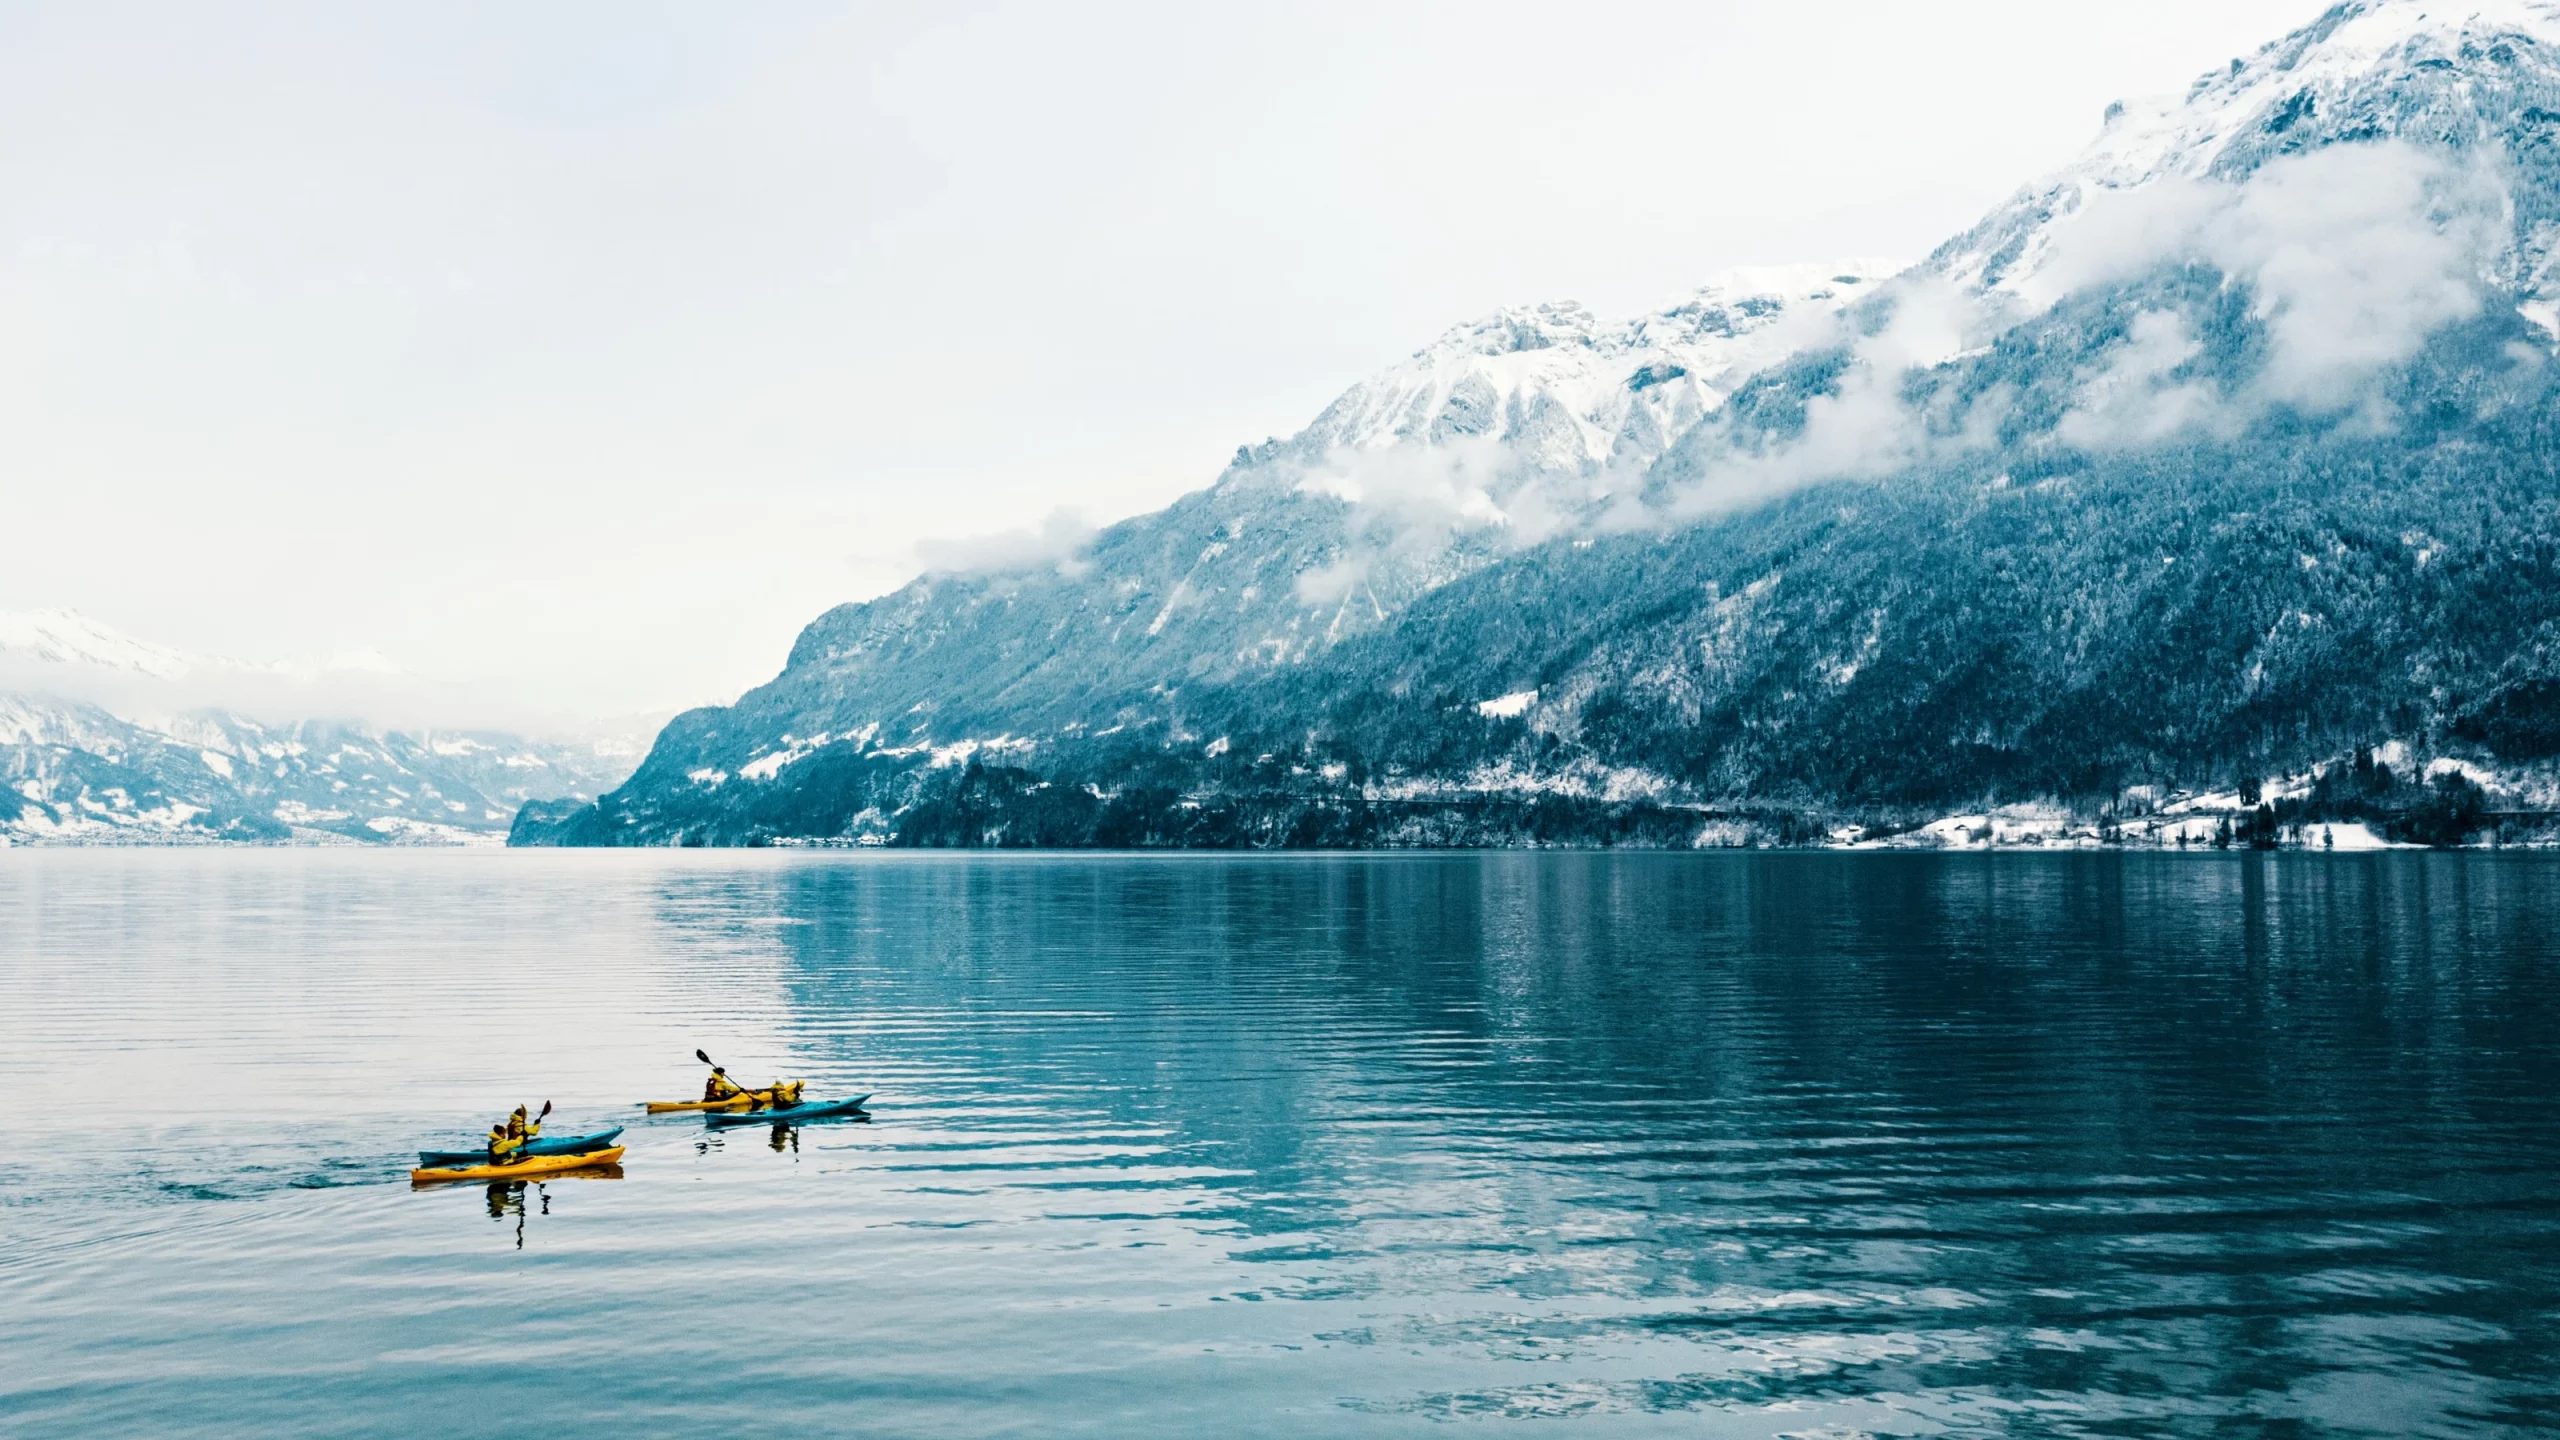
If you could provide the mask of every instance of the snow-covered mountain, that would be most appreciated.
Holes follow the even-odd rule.
[[[1659,454],[1757,368],[1827,334],[1883,267],[1863,261],[1793,270],[1738,272],[1655,314],[1608,324],[1569,304],[1503,312],[1464,326],[1347,391],[1297,435],[1242,448],[1217,483],[1160,513],[1108,529],[1063,562],[1024,569],[930,574],[890,598],[831,610],[800,636],[791,664],[865,673],[908,664],[926,710],[975,717],[1030,703],[1048,724],[1086,721],[1085,696],[1166,678],[1217,679],[1298,662],[1383,623],[1418,596],[1563,531],[1587,527],[1637,485]],[[982,664],[985,645],[1002,651],[1001,664]]]
[[[1691,303],[1615,326],[1567,305],[1509,311],[1465,327],[1348,392],[1300,434],[1244,449],[1218,482],[1051,565],[924,578],[894,595],[820,616],[771,685],[671,724],[633,780],[592,808],[530,810],[519,838],[594,843],[861,836],[933,843],[1377,843],[1384,839],[1664,837],[1708,810],[1823,818],[2050,796],[2118,808],[2175,788],[2309,770],[2372,745],[2466,765],[2540,765],[2560,751],[2560,447],[2549,260],[2560,225],[2560,16],[2550,4],[2365,0],[2199,80],[2178,98],[2117,106],[2092,148],[1902,274],[1839,265],[1711,287]]]
[[[1820,322],[1866,294],[1893,269],[1876,261],[1739,271],[1719,276],[1676,307],[1608,324],[1578,304],[1563,303],[1508,309],[1451,329],[1433,344],[1346,391],[1285,447],[1304,465],[1349,467],[1384,450],[1477,441],[1496,447],[1501,461],[1489,471],[1504,480],[1639,475],[1672,440],[1718,406],[1742,381],[1818,335]]]
[[[590,798],[624,777],[638,757],[636,745],[618,740],[536,741],[490,731],[385,731],[354,723],[311,720],[274,724],[188,702],[187,681],[228,674],[271,675],[289,670],[199,657],[124,634],[74,611],[46,610],[0,614],[0,844],[248,842],[443,844],[488,843],[501,836],[527,801]]]
[[[128,672],[163,679],[179,679],[201,668],[205,662],[172,648],[137,639],[68,609],[42,609],[22,612],[0,612],[0,658]]]
[[[2244,181],[2277,159],[2395,139],[2425,147],[2451,167],[2475,160],[2501,171],[2509,240],[2527,299],[2539,298],[2554,232],[2552,127],[2559,124],[2560,8],[2541,0],[2441,4],[2428,0],[2372,0],[2336,6],[2310,26],[2197,78],[2183,95],[2120,102],[2110,108],[2101,135],[2074,164],[2024,190],[1933,256],[1926,268],[1964,283],[2014,293],[2029,291],[2056,260],[2056,239],[2094,207],[2137,191],[2187,183]],[[2357,217],[2371,201],[2402,198],[2335,191],[2301,198],[2329,217]],[[2130,237],[2133,253],[2170,237],[2155,233]]]

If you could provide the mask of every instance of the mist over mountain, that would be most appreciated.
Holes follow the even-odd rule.
[[[2113,106],[2092,148],[1905,271],[1862,262],[1724,277],[1665,311],[1613,324],[1566,304],[1508,310],[1463,327],[1347,392],[1298,435],[1245,447],[1210,488],[1051,552],[924,576],[895,594],[818,617],[775,680],[727,706],[679,715],[629,782],[592,804],[528,806],[518,843],[1262,844],[1693,843],[2002,833],[2189,841],[2201,815],[2260,840],[2355,829],[2446,840],[2546,824],[2560,788],[2560,489],[2553,426],[2560,305],[2560,7],[2522,1],[2458,8],[2369,0],[2201,77],[2179,98]]]
[[[495,842],[528,800],[589,800],[627,775],[639,755],[636,744],[610,736],[534,739],[492,729],[387,728],[350,719],[294,717],[299,705],[329,706],[397,692],[379,682],[387,668],[360,656],[335,666],[266,665],[194,655],[124,634],[74,611],[0,612],[0,823],[0,844],[259,843],[461,844]]]

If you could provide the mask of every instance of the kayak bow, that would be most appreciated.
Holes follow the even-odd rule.
[[[761,1111],[717,1113],[706,1115],[707,1122],[714,1126],[760,1123],[781,1123],[833,1116],[861,1113],[863,1105],[871,1096],[867,1094],[833,1102],[819,1101]]]
[[[625,1152],[624,1147],[612,1146],[605,1149],[577,1154],[536,1157],[510,1163],[483,1163],[455,1166],[423,1167],[411,1171],[413,1185],[472,1180],[510,1180],[618,1165]]]
[[[621,1126],[591,1135],[535,1139],[525,1145],[523,1152],[528,1158],[585,1154],[607,1148],[624,1132]],[[419,1164],[423,1167],[465,1166],[479,1163],[487,1159],[486,1149],[465,1151],[419,1151]]]

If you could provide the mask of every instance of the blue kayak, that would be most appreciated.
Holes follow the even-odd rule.
[[[526,1156],[561,1156],[587,1153],[611,1147],[623,1132],[622,1126],[607,1131],[583,1136],[533,1139],[523,1149]],[[421,1167],[433,1167],[480,1164],[489,1158],[485,1146],[481,1149],[454,1152],[418,1151]]]
[[[839,1101],[816,1101],[774,1109],[738,1112],[708,1112],[705,1117],[710,1126],[728,1126],[758,1123],[785,1123],[811,1119],[862,1113],[862,1107],[871,1096],[867,1094]]]

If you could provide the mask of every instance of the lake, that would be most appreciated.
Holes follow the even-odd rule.
[[[2498,1435],[2560,1430],[2560,860],[2517,854],[1470,854],[1311,856],[13,850],[0,856],[0,1323],[0,1434],[852,1435]],[[510,1106],[548,1099],[553,1134],[629,1125],[621,1177],[411,1189],[413,1150],[465,1147]],[[721,1129],[635,1103],[699,1093],[698,1046],[751,1078],[806,1076],[813,1096],[875,1092],[869,1122]]]

